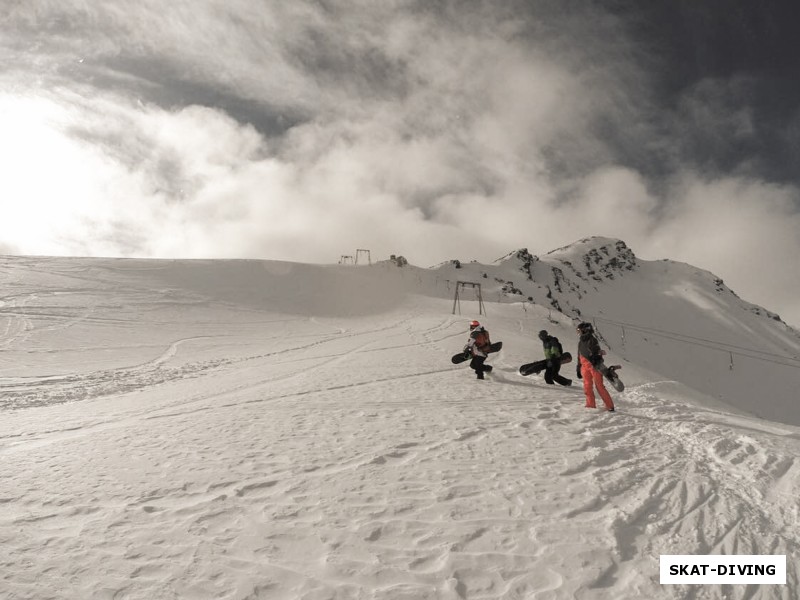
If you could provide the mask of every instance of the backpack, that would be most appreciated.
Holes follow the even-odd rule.
[[[478,348],[482,350],[490,344],[490,339],[488,330],[483,329],[475,333],[475,344]]]

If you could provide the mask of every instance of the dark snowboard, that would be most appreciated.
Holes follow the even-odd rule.
[[[621,365],[614,365],[606,367],[602,362],[598,367],[608,381],[609,381],[616,391],[623,392],[625,388],[624,384],[619,377],[616,371],[622,368]]]
[[[524,364],[519,368],[520,375],[527,376],[533,374],[537,374],[546,369],[547,365],[547,360],[545,359],[544,359],[530,363]],[[571,362],[572,358],[571,354],[568,352],[564,352],[561,357],[561,365]]]
[[[472,354],[467,354],[463,353],[456,354],[452,356],[451,360],[453,364],[459,364],[472,359]],[[495,342],[490,345],[487,354],[497,352],[502,349],[503,342]]]

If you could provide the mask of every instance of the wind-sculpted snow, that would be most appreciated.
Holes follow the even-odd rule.
[[[723,598],[751,600],[795,598],[798,589],[800,428],[755,418],[626,361],[622,371],[628,390],[615,396],[617,413],[585,409],[581,389],[546,386],[540,377],[519,377],[517,366],[542,355],[536,332],[545,327],[573,346],[571,320],[544,307],[487,301],[488,315],[466,314],[478,304],[463,300],[464,315],[452,315],[452,296],[400,294],[386,310],[360,315],[302,313],[318,300],[288,312],[254,302],[261,290],[207,293],[197,264],[181,284],[158,270],[107,268],[86,263],[32,260],[6,263],[5,335],[0,376],[0,543],[0,597],[20,600],[49,598],[192,599],[394,599]],[[787,586],[660,586],[660,554],[787,554]],[[448,358],[466,342],[466,323],[477,316],[505,348],[490,359],[495,371],[481,383],[465,365],[453,366]],[[350,284],[371,277],[366,266],[351,274],[337,298],[370,291]],[[447,284],[396,272],[412,290]],[[291,289],[313,289],[313,281],[300,280]]]

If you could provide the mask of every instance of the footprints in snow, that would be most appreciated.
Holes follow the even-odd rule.
[[[162,361],[156,361],[137,367],[104,370],[88,373],[55,377],[30,378],[7,382],[0,386],[1,395],[0,410],[11,410],[73,402],[142,390],[171,381],[200,377],[209,371],[231,363],[229,359],[218,359],[187,364],[180,367],[165,367]]]

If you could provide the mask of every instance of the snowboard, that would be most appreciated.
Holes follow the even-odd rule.
[[[459,364],[471,359],[472,355],[470,354],[466,355],[462,352],[452,356],[451,361],[454,364]],[[501,350],[503,342],[501,341],[490,344],[487,354],[497,352]]]
[[[525,376],[533,374],[537,374],[546,369],[547,359],[543,359],[541,360],[524,364],[519,369],[520,375]],[[560,356],[562,365],[570,363],[572,359],[570,352],[565,352]]]
[[[617,370],[622,368],[621,365],[617,365],[605,366],[602,362],[598,367],[608,381],[609,381],[616,391],[623,392],[625,388],[624,384],[621,380],[616,372]]]

